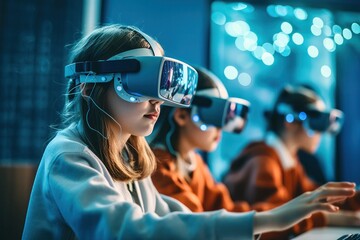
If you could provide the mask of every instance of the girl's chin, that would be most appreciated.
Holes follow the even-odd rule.
[[[302,150],[309,154],[314,154],[316,152],[317,148],[303,148]]]
[[[217,148],[218,144],[215,145],[207,146],[206,147],[201,149],[203,151],[207,152],[211,152],[215,150]]]
[[[153,130],[153,128],[140,132],[136,133],[138,134],[133,134],[134,136],[143,137],[147,137],[152,134]]]
[[[153,130],[150,131],[142,135],[143,137],[147,137],[150,136],[153,131]]]

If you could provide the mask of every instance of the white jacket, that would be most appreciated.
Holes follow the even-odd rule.
[[[23,233],[23,239],[110,239],[252,239],[254,212],[244,213],[229,213],[224,210],[202,213],[191,213],[186,207],[176,200],[159,194],[152,183],[150,178],[135,182],[135,190],[140,198],[141,207],[134,202],[125,182],[115,182],[111,177],[105,166],[99,159],[85,144],[80,138],[77,127],[73,126],[58,132],[56,136],[48,145],[41,160],[33,186]]]

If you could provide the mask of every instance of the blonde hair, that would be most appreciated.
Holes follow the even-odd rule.
[[[105,94],[108,88],[113,86],[113,81],[106,83],[87,83],[86,89],[90,89],[90,96],[86,97],[82,96],[82,90],[76,79],[70,79],[68,85],[65,103],[62,115],[62,123],[64,128],[75,123],[81,122],[84,129],[81,136],[91,150],[97,155],[107,168],[114,180],[127,181],[144,178],[150,176],[156,167],[156,160],[147,142],[144,137],[134,136],[130,136],[129,140],[123,145],[119,145],[117,138],[119,127],[107,113],[108,112]],[[132,27],[131,28],[117,24],[98,28],[75,44],[72,49],[70,57],[70,62],[92,61],[105,60],[121,52],[137,48],[151,48],[150,44],[145,40],[143,36]]]

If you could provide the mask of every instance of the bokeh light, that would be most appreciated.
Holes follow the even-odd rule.
[[[330,26],[326,25],[325,25],[322,30],[325,36],[330,37],[332,34],[332,30]]]
[[[226,21],[226,17],[223,13],[219,12],[214,12],[213,14],[212,12],[211,19],[215,24],[220,25],[224,25]]]
[[[342,32],[342,30],[340,26],[338,25],[333,25],[332,30],[334,34],[341,34]]]
[[[249,51],[254,51],[256,49],[257,45],[257,41],[258,39],[256,34],[252,32],[248,32],[245,37],[244,40],[244,48]]]
[[[312,25],[310,29],[312,34],[315,36],[320,36],[322,32],[322,29],[314,25]]]
[[[283,22],[281,25],[281,29],[284,33],[288,34],[292,33],[293,29],[292,25],[288,22]]]
[[[289,56],[291,52],[291,48],[289,46],[285,46],[285,47],[280,53],[281,55],[285,57]]]
[[[357,23],[352,23],[351,28],[351,30],[354,32],[352,33],[359,34],[360,32],[360,25]]]
[[[307,50],[309,56],[313,58],[316,58],[319,54],[319,52],[318,48],[312,45],[310,45]]]
[[[225,77],[230,80],[233,80],[237,78],[238,74],[238,70],[233,66],[227,66],[226,68],[225,66],[224,73]]]
[[[330,77],[332,73],[331,68],[327,65],[323,65],[321,68],[321,75],[325,77],[325,78],[329,78]]]
[[[279,16],[283,17],[287,15],[288,13],[287,8],[285,6],[281,5],[276,5],[275,7],[275,11],[278,15]]]
[[[269,15],[269,16],[274,17],[278,17],[278,16],[275,10],[275,6],[273,5],[268,5],[266,9],[266,10]]]
[[[350,29],[346,28],[344,28],[343,31],[343,36],[346,40],[350,40],[352,37],[352,33]]]
[[[262,57],[262,56],[266,51],[264,47],[258,46],[257,46],[255,50],[253,52],[254,57],[260,60]]]
[[[266,51],[270,53],[270,54],[274,54],[275,50],[272,44],[267,42],[266,44],[265,42],[262,46],[265,50]]]
[[[265,52],[262,56],[262,60],[264,64],[269,66],[273,64],[274,62],[274,56],[271,54],[267,52]]]
[[[300,45],[303,44],[304,40],[303,36],[299,33],[294,33],[292,36],[292,40],[296,45]]]
[[[322,19],[318,17],[314,17],[312,23],[313,21],[313,25],[320,29],[324,26],[324,23]]]
[[[307,12],[304,9],[300,8],[295,8],[294,10],[294,14],[297,19],[302,20],[306,20],[308,16]]]
[[[335,43],[334,43],[333,39],[329,38],[325,38],[323,41],[323,44],[326,49],[330,52],[331,52],[335,51],[336,47]]]
[[[341,34],[336,33],[334,36],[334,40],[336,44],[341,45],[343,44],[344,40]]]
[[[238,81],[240,85],[244,86],[248,86],[250,85],[252,81],[251,76],[247,73],[243,73],[245,72],[241,73],[240,73],[238,77]]]

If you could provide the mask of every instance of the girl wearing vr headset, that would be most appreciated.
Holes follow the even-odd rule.
[[[235,98],[229,98],[227,91],[221,81],[210,71],[201,67],[195,67],[198,74],[198,83],[197,90],[192,103],[191,108],[173,108],[163,106],[160,118],[155,127],[158,131],[155,130],[152,136],[151,146],[155,155],[158,160],[158,165],[156,170],[152,177],[154,184],[160,193],[170,196],[184,203],[188,208],[194,212],[199,212],[223,209],[230,211],[242,212],[253,210],[247,202],[233,202],[224,184],[216,183],[201,155],[197,150],[208,152],[215,150],[221,138],[222,130],[233,132],[240,133],[247,121],[247,115],[249,108],[249,102],[243,99]],[[253,209],[260,210],[269,209],[271,204],[264,203],[258,205]]]
[[[337,211],[334,200],[343,199],[354,194],[354,184],[346,182],[328,184],[283,206],[264,213],[253,212],[238,214],[221,211],[193,214],[183,205],[174,199],[159,194],[149,177],[156,167],[156,160],[144,137],[150,134],[159,115],[161,104],[186,107],[191,100],[196,86],[197,74],[192,67],[178,60],[164,57],[160,45],[147,35],[132,27],[117,25],[111,25],[96,29],[90,34],[79,41],[72,49],[71,64],[65,67],[65,75],[69,80],[63,117],[63,126],[48,144],[41,160],[33,186],[24,227],[23,239],[199,239],[230,238],[251,239],[253,235],[266,231],[283,229],[314,212],[321,211]],[[165,83],[169,80],[176,82],[170,86]]]
[[[326,133],[335,134],[340,131],[343,119],[342,111],[335,109],[327,110],[324,102],[313,90],[306,86],[286,86],[280,93],[271,112],[265,114],[268,120],[268,132],[265,141],[250,143],[235,159],[232,163],[229,172],[224,178],[224,182],[228,188],[234,200],[245,200],[252,204],[265,201],[278,206],[292,199],[305,192],[314,190],[318,185],[308,177],[297,157],[297,153],[300,149],[313,154],[319,145],[321,134]],[[353,211],[340,212],[335,214],[314,214],[309,222],[308,228],[327,225],[350,226],[360,226],[360,215]],[[360,209],[360,193],[353,198],[349,198],[341,207],[346,210],[355,209]]]

